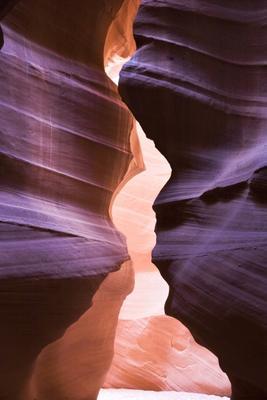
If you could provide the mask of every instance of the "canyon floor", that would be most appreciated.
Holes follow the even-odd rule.
[[[212,395],[198,394],[181,392],[167,391],[158,392],[150,391],[131,390],[125,389],[102,389],[99,395],[98,400],[155,400],[229,400],[229,397],[221,397]]]

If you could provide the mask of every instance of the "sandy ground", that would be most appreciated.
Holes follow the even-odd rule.
[[[212,395],[196,394],[192,393],[176,392],[164,392],[142,391],[137,390],[117,389],[102,389],[99,395],[98,400],[229,400],[229,397],[220,397]]]

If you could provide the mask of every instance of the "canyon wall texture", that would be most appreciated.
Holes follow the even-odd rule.
[[[230,393],[229,382],[226,375],[220,370],[217,358],[205,348],[197,344],[188,330],[182,323],[164,314],[131,320],[119,320],[115,344],[114,357],[112,364],[105,381],[105,388],[123,388],[158,391],[169,391],[203,393],[222,396]]]
[[[198,342],[218,356],[220,364],[232,382],[232,399],[263,400],[266,396],[266,356],[264,352],[264,339],[266,335],[266,200],[267,196],[266,77],[266,23],[267,11],[265,2],[208,0],[143,1],[135,25],[135,38],[139,49],[121,72],[120,92],[147,134],[170,163],[172,176],[155,201],[157,243],[152,257],[170,288],[165,312],[179,320],[162,315],[162,301],[167,295],[166,285],[156,272],[149,255],[156,239],[152,231],[155,220],[150,203],[168,178],[170,169],[167,163],[163,164],[153,142],[147,142],[143,149],[145,164],[141,153],[134,120],[105,71],[115,80],[123,62],[136,48],[132,33],[132,23],[139,6],[140,0],[78,0],[75,4],[69,0],[2,0],[0,4],[0,121],[0,238],[1,242],[0,281],[0,400],[95,400],[101,386],[154,390],[173,390],[224,395],[229,393],[229,382],[212,353],[195,342],[185,324]],[[133,266],[136,272],[137,291],[121,309],[125,297],[133,290]],[[110,396],[145,396],[143,392],[103,392]],[[196,398],[169,392],[163,394],[164,398]],[[116,336],[114,364],[106,377],[113,356]],[[162,395],[146,392],[147,397],[155,398]],[[136,179],[131,179],[145,168],[147,170]]]
[[[219,367],[217,358],[205,348],[197,344],[187,328],[175,319],[164,315],[164,306],[168,293],[168,285],[162,278],[157,268],[151,261],[151,251],[155,244],[155,215],[152,209],[152,204],[160,190],[169,179],[171,170],[168,163],[155,147],[154,143],[146,137],[137,123],[137,129],[146,170],[131,178],[118,194],[114,202],[112,211],[114,222],[121,232],[126,235],[128,248],[135,274],[135,284],[134,289],[124,302],[120,312],[114,348],[114,356],[111,367],[105,380],[104,388],[127,388],[132,389],[162,391],[168,390],[222,395],[230,395],[230,383],[226,376]]]
[[[198,0],[193,2],[168,0],[164,1],[143,0],[134,27],[137,50],[135,54],[123,68],[120,79],[120,93],[149,138],[155,141],[156,146],[169,162],[172,169],[171,178],[155,201],[157,242],[153,254],[153,259],[170,288],[165,311],[185,324],[198,342],[207,347],[218,356],[221,367],[227,374],[232,384],[232,399],[264,399],[266,395],[266,355],[265,350],[267,311],[266,291],[267,227],[266,198],[267,167],[266,74],[266,48],[267,16],[266,2],[237,1],[226,4],[222,1]]]
[[[113,203],[112,212],[113,220],[118,229],[126,236],[128,250],[132,263],[135,275],[135,283],[133,291],[125,300],[120,312],[116,334],[113,360],[104,384],[104,388],[130,388],[134,390],[156,390],[161,391],[168,390],[225,395],[230,395],[230,383],[226,376],[219,367],[217,358],[209,351],[196,343],[186,327],[175,319],[164,315],[164,305],[168,292],[168,286],[151,260],[151,252],[155,244],[156,235],[154,231],[156,220],[152,205],[159,192],[168,180],[172,172],[169,163],[155,147],[154,142],[146,137],[140,126],[137,122],[136,129],[145,166],[145,170],[130,179],[120,190]],[[135,49],[133,41],[131,23],[137,7],[132,1],[130,5],[125,2],[111,28],[106,44],[113,38],[112,42],[117,43],[115,51],[108,52],[109,58],[105,69],[113,81],[117,83],[120,69],[127,60],[125,49],[131,54]],[[145,392],[140,392],[140,396],[145,396]],[[121,31],[126,33],[120,36]]]
[[[1,320],[0,341],[0,398],[5,400],[53,398],[53,400],[95,398],[112,358],[114,334],[120,306],[127,293],[132,289],[133,279],[125,240],[115,227],[110,217],[110,209],[114,195],[129,171],[132,176],[135,168],[140,169],[137,162],[133,163],[130,138],[134,120],[120,99],[116,87],[104,72],[104,47],[109,28],[123,2],[122,0],[92,2],[90,8],[87,1],[77,1],[74,7],[73,1],[24,0],[16,3],[5,1],[0,5],[4,43],[0,56],[0,117],[1,121],[0,218],[1,253],[0,270],[0,316]],[[69,358],[57,356],[63,348],[74,349],[71,345],[81,332],[80,327],[84,320],[70,331],[64,332],[91,306],[93,297],[102,282],[91,313],[84,317],[89,321],[84,332],[91,347],[93,354],[87,355],[97,366],[92,373],[88,370],[88,384],[75,391],[71,385],[79,372],[73,359],[65,372]],[[105,299],[110,304],[107,312],[100,318],[96,310],[106,307]],[[60,341],[42,352],[36,361],[43,348],[56,340]],[[62,381],[69,383],[62,388]]]

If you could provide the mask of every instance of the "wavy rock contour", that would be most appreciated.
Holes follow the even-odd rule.
[[[197,344],[186,327],[178,321],[165,315],[160,315],[134,320],[121,320],[118,325],[115,346],[115,354],[112,364],[105,381],[105,388],[122,388],[158,391],[172,391],[181,392],[206,393],[221,396],[229,394],[229,382],[226,375],[219,368],[217,358],[205,348]]]
[[[266,354],[264,348],[267,320],[266,282],[267,236],[266,197],[267,136],[266,109],[266,19],[267,13],[266,2],[235,1],[227,4],[220,0],[197,0],[193,2],[165,0],[161,1],[143,0],[135,23],[134,32],[138,50],[122,71],[120,81],[120,93],[149,138],[153,139],[157,147],[170,163],[172,170],[172,176],[155,201],[157,242],[152,259],[171,288],[166,304],[166,313],[180,320],[189,328],[198,342],[207,347],[217,355],[221,366],[228,375],[232,384],[232,399],[264,399],[266,395]]]
[[[127,108],[121,101],[115,86],[104,72],[104,49],[107,32],[123,1],[119,0],[94,2],[88,7],[88,1],[80,0],[74,4],[69,1],[23,0],[13,8],[14,2],[1,2],[0,17],[6,15],[2,22],[4,41],[0,56],[0,117],[1,121],[0,218],[1,253],[0,270],[0,316],[1,320],[0,341],[0,398],[7,400],[42,398],[48,393],[53,393],[53,399],[83,399],[86,395],[95,398],[112,357],[112,348],[117,316],[122,300],[132,287],[132,274],[122,272],[129,269],[128,254],[124,238],[114,226],[109,214],[114,194],[125,178],[133,157],[130,146],[130,138],[133,120]],[[65,331],[91,306],[93,296],[103,281],[100,292],[113,291],[117,302],[113,299],[111,324],[95,343],[99,369],[92,377],[89,387],[79,391],[63,390],[60,385],[66,363],[57,356],[59,349],[73,342],[79,333],[79,323],[74,334]],[[66,333],[59,346],[55,345],[53,355],[48,348],[36,362],[37,356],[48,344],[60,339]],[[118,270],[124,262],[123,271],[115,278],[104,280],[108,273]],[[77,371],[72,366],[64,376],[70,380]],[[97,308],[103,299],[100,294],[95,300]],[[53,375],[48,370],[52,357],[53,361]],[[91,327],[96,318],[95,310],[91,316]],[[58,387],[55,391],[56,374],[58,374]],[[39,376],[47,378],[44,385]]]

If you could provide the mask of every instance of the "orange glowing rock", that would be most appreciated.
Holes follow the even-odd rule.
[[[162,315],[134,320],[120,320],[118,327],[115,345],[115,354],[112,366],[106,379],[105,387],[124,388],[144,390],[167,390],[214,394],[222,396],[230,394],[230,384],[226,375],[220,370],[217,358],[209,351],[196,343],[186,327],[174,319]]]

